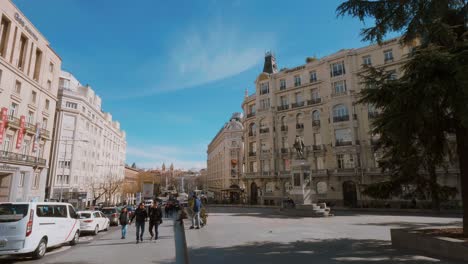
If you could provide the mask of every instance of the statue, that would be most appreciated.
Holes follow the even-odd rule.
[[[298,157],[300,159],[304,159],[304,149],[305,145],[302,138],[297,135],[296,136],[295,141],[293,146],[294,146],[295,149]]]

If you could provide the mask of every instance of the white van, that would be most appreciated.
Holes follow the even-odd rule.
[[[79,241],[80,223],[78,217],[72,205],[67,203],[43,202],[28,202],[24,203],[18,202],[12,203],[0,203],[0,255],[25,254],[31,254],[33,258],[38,259],[44,256],[47,248],[67,243],[74,245]]]

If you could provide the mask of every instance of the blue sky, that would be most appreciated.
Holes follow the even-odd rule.
[[[358,20],[349,17],[337,18],[335,10],[341,1],[328,0],[324,1],[221,0],[193,1],[189,0],[171,1],[141,0],[137,1],[115,0],[43,0],[39,1],[23,0],[13,0],[17,5],[50,42],[63,61],[62,68],[72,73],[84,84],[89,84],[103,98],[103,110],[111,113],[127,134],[127,162],[148,168],[160,167],[163,162],[185,168],[201,168],[206,166],[206,153],[207,145],[233,112],[241,111],[241,105],[246,87],[252,93],[256,76],[261,72],[264,52],[270,50],[275,53],[280,68],[301,65],[307,56],[324,56],[342,49],[363,46],[359,33],[362,25]]]

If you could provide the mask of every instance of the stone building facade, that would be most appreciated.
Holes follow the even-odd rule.
[[[244,128],[241,122],[242,118],[242,113],[234,113],[229,121],[224,125],[213,139],[208,146],[207,157],[206,183],[208,191],[214,192],[214,199],[240,203],[241,197],[240,198],[242,184],[241,180],[242,172],[243,146],[243,134]]]
[[[57,94],[61,65],[61,59],[54,51],[47,40],[10,0],[2,0],[0,7],[0,202],[8,202],[43,201],[48,170]]]
[[[358,95],[362,87],[358,75],[363,72],[365,64],[383,68],[390,73],[390,78],[398,78],[401,74],[401,67],[412,47],[400,45],[399,39],[392,39],[379,45],[372,45],[362,48],[341,50],[331,55],[319,59],[308,58],[306,64],[290,69],[278,71],[274,54],[266,53],[264,71],[260,73],[255,81],[255,93],[245,97],[242,106],[244,113],[244,154],[245,172],[243,177],[249,202],[253,204],[279,205],[284,197],[290,197],[301,203],[323,201],[338,205],[356,206],[365,203],[369,198],[360,194],[363,185],[384,179],[378,164],[379,154],[373,150],[379,136],[370,134],[371,121],[377,114],[377,110],[370,106],[357,104]],[[442,180],[445,185],[459,186],[459,174],[453,168]],[[296,137],[303,139],[304,145],[304,157],[298,157],[294,145]]]

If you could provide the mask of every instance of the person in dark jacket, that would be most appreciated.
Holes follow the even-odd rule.
[[[157,202],[155,202],[149,211],[149,230],[152,240],[154,236],[155,241],[156,240],[158,239],[158,227],[162,222],[162,211]],[[153,227],[154,229],[154,234],[153,231]]]
[[[124,207],[121,212],[119,217],[119,221],[121,226],[121,231],[122,235],[121,239],[125,239],[126,238],[127,226],[129,222],[129,220],[128,211],[126,207]]]
[[[136,217],[135,227],[136,225],[136,236],[137,240],[136,243],[138,244],[140,241],[143,242],[143,237],[145,225],[145,222],[148,217],[148,214],[146,208],[145,209],[144,203],[140,203],[139,207],[136,210],[134,214],[131,219],[131,224]]]

